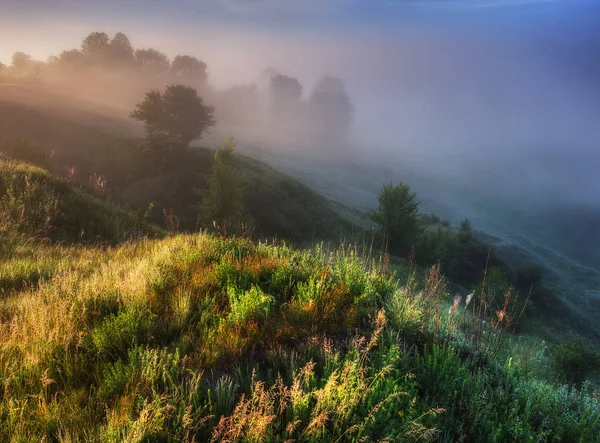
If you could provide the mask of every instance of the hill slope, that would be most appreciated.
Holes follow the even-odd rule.
[[[298,441],[530,441],[598,441],[598,402],[584,392],[552,384],[539,378],[546,361],[541,350],[510,339],[498,324],[481,327],[470,315],[443,307],[443,282],[435,270],[427,272],[422,293],[414,285],[414,276],[403,286],[386,270],[386,261],[376,262],[347,248],[329,252],[318,249],[312,253],[238,240],[225,240],[202,235],[133,242],[112,250],[82,250],[72,267],[56,274],[53,279],[0,298],[0,379],[0,439],[19,441]]]
[[[64,180],[57,179],[41,168],[6,158],[0,157],[0,235],[4,238],[20,234],[62,242],[87,242],[116,243],[138,235],[157,235],[159,231],[128,211],[94,197],[72,186]]]
[[[0,146],[0,151],[18,151],[12,154],[30,161],[37,159],[57,175],[65,176],[69,170],[75,183],[90,189],[90,177],[101,176],[107,182],[107,191],[117,200],[143,212],[154,203],[153,221],[158,224],[164,223],[163,211],[173,212],[179,219],[181,230],[197,231],[198,205],[201,199],[198,191],[203,189],[212,164],[213,149],[193,148],[170,154],[167,163],[159,169],[149,168],[140,152],[141,138],[134,137],[134,128],[128,122],[93,111],[90,106],[61,97],[53,97],[47,90],[4,85],[0,98],[0,133],[3,137],[4,147]],[[298,241],[310,241],[316,239],[337,238],[356,229],[347,219],[346,208],[319,195],[295,179],[277,171],[263,163],[244,156],[237,156],[237,164],[244,181],[246,210],[256,223],[255,234],[260,237],[275,237]],[[26,137],[31,143],[23,152],[13,146],[15,137]]]

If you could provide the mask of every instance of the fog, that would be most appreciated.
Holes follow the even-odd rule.
[[[256,146],[271,153],[266,157],[290,170],[338,164],[330,180],[343,175],[346,162],[358,162],[371,168],[373,190],[380,186],[380,179],[409,182],[434,207],[452,207],[451,219],[467,214],[482,221],[506,219],[506,229],[520,230],[595,267],[600,262],[576,251],[600,240],[600,181],[597,177],[600,163],[600,41],[595,13],[544,20],[535,15],[497,21],[488,27],[483,23],[419,21],[380,33],[375,27],[353,29],[349,26],[309,32],[284,31],[281,24],[268,28],[236,26],[237,22],[198,27],[174,23],[171,15],[161,28],[153,21],[114,20],[85,18],[79,21],[66,14],[62,22],[48,25],[47,31],[63,29],[55,41],[33,26],[7,25],[0,31],[0,58],[7,66],[14,51],[22,51],[41,61],[78,46],[91,30],[122,31],[129,37],[134,48],[155,48],[172,59],[180,53],[193,56],[207,64],[208,81],[197,88],[207,103],[215,106],[218,124],[204,145],[228,133],[237,137],[243,150],[250,152]],[[91,112],[124,119],[149,88],[160,88],[175,80],[165,77],[150,79],[124,69],[96,67],[83,75],[73,70],[43,67],[34,80],[47,94],[46,106],[61,102],[74,109],[84,106]],[[326,74],[341,80],[355,111],[348,128],[339,119],[323,123],[323,115],[316,119],[311,99],[315,87]],[[275,73],[297,79],[302,86],[299,107],[274,113],[270,78]],[[574,247],[565,247],[556,237],[579,230],[581,221],[590,237]],[[554,215],[568,207],[573,210],[573,220],[558,223]],[[577,219],[584,209],[592,221]],[[255,84],[257,89],[231,88]],[[303,14],[297,10],[286,10],[286,14]],[[235,8],[246,7],[242,2],[235,2]],[[504,210],[507,206],[513,209],[509,216]]]

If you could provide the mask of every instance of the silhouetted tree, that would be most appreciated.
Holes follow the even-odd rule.
[[[184,56],[178,55],[173,60],[171,67],[172,72],[177,78],[185,83],[197,86],[201,86],[206,83],[208,76],[206,71],[207,65],[203,62],[193,57],[185,55]]]
[[[80,51],[76,49],[62,51],[58,58],[58,64],[62,67],[72,67],[79,66],[83,64],[85,59],[85,55]]]
[[[30,55],[23,52],[15,52],[12,57],[12,66],[14,69],[22,71],[31,69],[34,63]]]
[[[4,142],[1,146],[0,151],[4,152],[10,157],[43,167],[46,167],[48,162],[48,157],[46,153],[38,147],[33,144],[26,137],[18,137],[12,141]]]
[[[544,270],[541,266],[535,263],[530,263],[519,268],[516,273],[516,283],[518,287],[526,292],[532,290],[538,289],[539,285],[540,285]]]
[[[276,74],[271,77],[270,84],[270,90],[272,97],[275,101],[299,101],[302,95],[303,88],[298,79],[280,74]]]
[[[121,63],[125,63],[133,61],[134,57],[134,52],[132,46],[128,37],[124,34],[119,32],[120,33],[116,33],[110,42],[109,47],[110,57],[113,62]]]
[[[473,239],[473,231],[471,222],[467,218],[461,221],[459,230],[457,235],[460,242],[464,244],[469,244]]]
[[[300,114],[301,105],[300,101],[302,94],[303,88],[298,79],[280,74],[276,74],[271,77],[269,88],[270,92],[271,110],[272,116],[281,123],[285,123],[288,125],[296,121],[301,117]]]
[[[417,241],[422,230],[418,208],[419,203],[416,197],[416,193],[411,193],[409,185],[401,183],[395,186],[391,184],[384,185],[378,197],[378,208],[367,215],[379,226],[388,239],[390,248],[395,252],[404,253]]]
[[[163,76],[168,72],[171,66],[168,56],[152,48],[146,49],[139,49],[135,51],[134,57],[136,62],[141,68],[144,73],[155,76]]]
[[[203,194],[203,198],[199,219],[204,226],[213,228],[222,235],[226,236],[239,230],[242,224],[244,211],[243,200],[243,190],[240,176],[233,163],[233,156],[236,144],[232,137],[227,137],[224,142],[220,142],[214,155],[214,161],[211,172],[207,180],[208,188]]]
[[[198,96],[197,91],[190,87],[182,85],[169,85],[163,94],[157,90],[153,90],[147,93],[143,102],[139,103],[131,114],[131,118],[144,123],[147,133],[152,136],[166,136],[179,145],[188,146],[191,141],[201,138],[204,132],[216,123],[213,116],[213,108],[204,104],[202,98]]]
[[[317,130],[321,135],[337,138],[345,138],[352,122],[355,110],[351,100],[346,92],[343,80],[329,76],[325,76],[318,82],[313,91],[309,101],[310,110]]]
[[[110,43],[110,38],[106,33],[102,32],[93,32],[86,37],[83,41],[81,47],[82,53],[86,55],[97,59],[106,57],[109,51]]]

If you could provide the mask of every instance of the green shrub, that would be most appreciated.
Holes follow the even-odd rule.
[[[230,311],[228,316],[228,320],[236,324],[241,324],[249,320],[255,320],[263,318],[269,315],[274,299],[273,297],[263,292],[259,287],[255,286],[246,291],[231,286],[227,289],[230,305]]]
[[[296,299],[303,305],[316,301],[325,293],[332,289],[332,281],[330,275],[324,274],[326,275],[311,275],[307,282],[299,282],[296,289]]]
[[[154,317],[150,310],[146,308],[129,307],[117,314],[106,317],[100,326],[96,327],[91,331],[90,336],[94,351],[99,355],[114,359],[127,355],[127,351],[134,346],[148,342],[151,333]]]
[[[574,335],[571,335],[568,341],[562,343],[555,346],[553,353],[553,357],[554,367],[559,377],[567,383],[579,385],[593,373],[600,370],[600,355],[587,347],[581,338]]]

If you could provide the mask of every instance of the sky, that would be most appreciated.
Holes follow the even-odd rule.
[[[531,173],[532,177],[577,187],[577,193],[599,201],[600,185],[594,185],[596,164],[600,170],[600,45],[600,0],[100,0],[0,0],[0,61],[8,62],[15,51],[24,51],[41,60],[78,45],[90,31],[125,32],[136,48],[153,47],[172,56],[184,52],[206,61],[212,85],[222,87],[256,81],[267,67],[300,78],[307,96],[319,77],[328,73],[343,78],[356,107],[356,140],[363,146],[392,150],[399,155],[419,153],[435,157],[442,150],[457,163],[491,161],[500,153],[507,157],[531,159],[551,152],[555,167],[562,165],[561,156],[576,152],[573,168],[585,168],[586,174],[557,176],[548,169]]]
[[[277,39],[289,40],[330,38],[334,36],[349,38],[359,36],[394,36],[407,30],[434,27],[440,29],[458,29],[462,32],[484,32],[490,36],[503,37],[538,31],[554,35],[560,26],[560,32],[582,32],[595,27],[600,11],[600,2],[593,0],[136,0],[0,0],[0,60],[8,61],[13,51],[25,49],[40,60],[69,46],[77,46],[83,36],[91,29],[121,30],[125,28],[141,43],[161,43],[168,50],[172,41],[186,39],[200,46],[213,39],[220,41],[235,40],[236,36],[250,34],[270,40]]]

